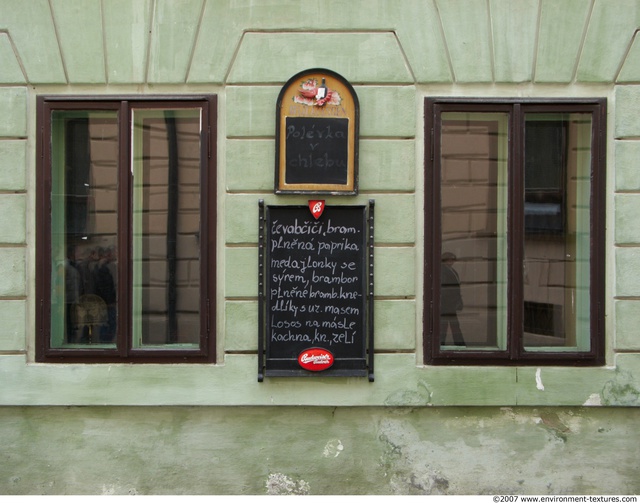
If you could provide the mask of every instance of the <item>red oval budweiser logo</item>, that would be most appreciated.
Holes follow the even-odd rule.
[[[332,366],[334,361],[332,353],[325,349],[319,348],[312,348],[302,351],[297,359],[301,367],[307,370],[314,371],[322,371]]]

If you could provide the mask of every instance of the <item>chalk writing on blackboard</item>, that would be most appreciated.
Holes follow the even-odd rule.
[[[347,183],[348,165],[348,129],[349,119],[343,118],[331,118],[287,117],[285,142],[286,148],[286,183],[343,184]]]
[[[296,359],[301,352],[312,347],[323,348],[331,352],[336,358],[331,371],[346,372],[353,370],[366,373],[367,325],[368,306],[367,283],[367,245],[366,206],[337,206],[325,211],[319,219],[314,218],[307,207],[287,206],[268,206],[266,222],[265,295],[266,349],[267,369],[301,371]]]

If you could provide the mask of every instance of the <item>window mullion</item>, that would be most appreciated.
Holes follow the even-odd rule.
[[[511,141],[509,168],[509,200],[508,243],[508,299],[508,331],[507,350],[511,359],[517,359],[521,357],[524,348],[523,343],[523,267],[524,229],[524,115],[521,105],[516,103],[513,108],[510,131]]]
[[[131,318],[132,276],[131,265],[132,211],[131,150],[131,122],[129,101],[122,101],[120,105],[119,118],[119,151],[118,184],[118,256],[119,260],[118,277],[120,288],[118,288],[118,352],[123,357],[127,357],[131,349]]]

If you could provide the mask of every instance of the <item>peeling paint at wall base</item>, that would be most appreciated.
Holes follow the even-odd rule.
[[[561,407],[422,407],[14,407],[0,408],[0,438],[4,439],[0,457],[0,494],[275,494],[391,494],[440,495],[463,494],[636,494],[640,492],[638,455],[640,408]]]
[[[308,483],[301,479],[297,480],[281,473],[269,474],[266,484],[268,495],[305,495],[309,494],[310,488]]]
[[[640,390],[637,386],[637,381],[634,381],[633,375],[630,372],[617,369],[615,378],[607,382],[604,387],[601,394],[603,405],[632,406],[640,406]]]

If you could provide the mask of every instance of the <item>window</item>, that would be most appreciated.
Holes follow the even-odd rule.
[[[425,361],[432,364],[554,364],[595,365],[603,363],[604,340],[604,215],[606,104],[605,99],[556,101],[444,99],[426,99],[425,114],[427,129],[425,193]]]
[[[182,97],[178,100],[139,98],[70,98],[38,97],[38,131],[42,136],[38,154],[37,231],[37,361],[119,362],[215,362],[215,240],[216,210],[215,135],[216,97]]]

